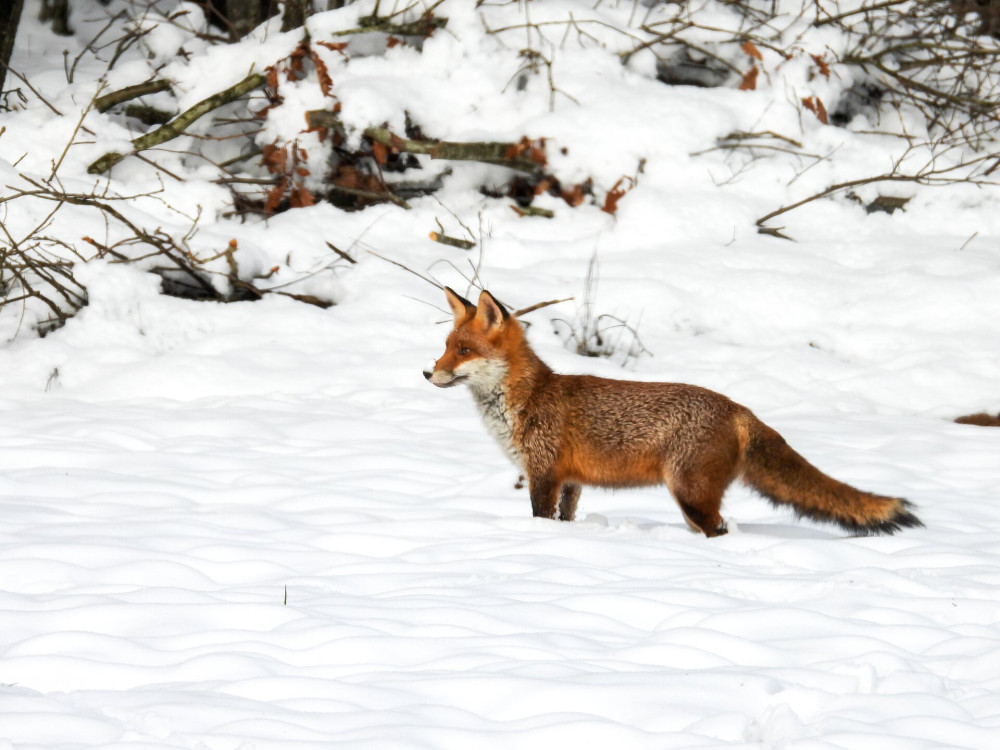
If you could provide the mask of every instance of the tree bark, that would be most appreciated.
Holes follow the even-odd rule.
[[[310,0],[285,0],[282,21],[281,32],[287,32],[302,27],[304,24],[307,12],[311,5]]]
[[[229,19],[232,24],[233,32],[237,38],[241,39],[256,27],[263,19],[262,0],[230,0],[227,3]]]
[[[232,42],[238,41],[259,25],[278,12],[276,0],[204,0],[200,3],[204,8],[209,22],[227,32]]]
[[[68,0],[43,0],[42,7],[39,19],[43,22],[51,20],[53,32],[59,35],[66,36],[72,36],[74,32],[69,25],[69,4]]]
[[[3,90],[3,85],[13,49],[16,32],[18,26],[24,0],[13,0],[15,1],[0,5],[0,90]]]

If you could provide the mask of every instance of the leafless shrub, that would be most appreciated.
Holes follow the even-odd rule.
[[[625,320],[612,314],[596,312],[596,298],[599,273],[596,252],[590,259],[585,280],[583,300],[573,320],[558,318],[552,320],[556,335],[561,335],[567,348],[582,356],[592,357],[621,358],[620,364],[624,367],[643,354],[650,354],[639,338],[636,328]]]
[[[73,262],[65,259],[65,253],[54,253],[51,249],[58,246],[79,257],[74,249],[43,233],[49,218],[22,238],[15,238],[10,232],[6,223],[0,220],[0,230],[3,236],[0,246],[0,312],[9,307],[19,309],[17,332],[28,318],[30,305],[37,302],[41,308],[29,324],[42,336],[62,325],[88,303],[86,288],[72,276]]]
[[[865,73],[871,85],[884,92],[882,106],[911,106],[921,113],[934,140],[939,143],[965,145],[976,151],[995,148],[1000,130],[1000,41],[996,37],[1000,14],[993,5],[951,0],[932,0],[928,2],[864,2],[858,7],[848,7],[835,0],[817,2],[816,26],[834,25],[851,41],[839,62],[857,67]]]
[[[340,251],[329,261],[290,281],[277,284],[273,279],[279,268],[271,268],[265,273],[249,273],[240,268],[237,239],[231,239],[225,248],[213,254],[201,254],[193,249],[192,241],[197,231],[199,216],[190,217],[190,226],[183,232],[169,232],[160,227],[149,229],[129,218],[120,204],[141,198],[156,199],[155,193],[124,196],[109,193],[75,193],[66,191],[55,181],[44,182],[21,175],[28,187],[8,187],[10,194],[0,199],[0,209],[6,212],[11,201],[32,199],[50,202],[55,205],[44,220],[20,237],[14,237],[5,222],[0,221],[0,309],[20,304],[22,321],[27,319],[30,305],[39,304],[44,313],[31,316],[38,321],[29,324],[42,335],[61,326],[87,304],[87,289],[74,275],[76,265],[100,258],[114,264],[134,264],[160,277],[162,293],[187,299],[226,302],[254,300],[269,294],[279,295],[324,308],[333,305],[333,300],[289,291],[288,287],[317,274],[329,271],[345,258]],[[114,239],[102,242],[90,236],[78,237],[79,244],[55,237],[48,231],[57,213],[66,205],[88,207],[102,214]]]

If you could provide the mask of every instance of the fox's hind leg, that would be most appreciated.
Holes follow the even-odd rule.
[[[720,513],[722,496],[726,486],[716,487],[706,486],[702,483],[697,483],[693,486],[676,480],[670,484],[670,489],[686,520],[693,530],[702,532],[708,537],[718,536],[727,533],[726,525]]]
[[[703,532],[709,538],[727,533],[726,525],[720,513],[724,493],[732,480],[735,468],[733,463],[724,460],[704,465],[698,471],[682,470],[667,478],[667,484],[688,523],[694,530]]]
[[[737,475],[740,458],[740,446],[735,435],[731,437],[715,435],[700,445],[698,450],[687,457],[686,464],[667,467],[665,481],[689,524],[709,537],[719,536],[728,532],[720,512],[724,493]]]
[[[573,521],[581,492],[581,485],[569,483],[565,483],[562,488],[559,506],[559,519],[563,521]]]

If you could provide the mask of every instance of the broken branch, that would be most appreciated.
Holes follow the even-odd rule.
[[[102,113],[119,104],[142,96],[169,90],[171,86],[170,82],[163,80],[154,80],[127,87],[98,97],[94,102],[94,107],[97,111]]]
[[[362,132],[365,137],[394,151],[425,155],[433,159],[473,161],[500,165],[520,171],[531,173],[538,173],[546,162],[542,144],[525,139],[518,143],[502,142],[456,142],[427,139],[421,140],[401,138],[385,127],[369,127]],[[344,131],[343,125],[335,113],[327,110],[314,110],[306,112],[306,119],[310,130],[323,128]]]
[[[254,73],[230,87],[199,102],[163,126],[131,141],[135,151],[141,151],[166,142],[183,134],[184,130],[201,117],[211,111],[235,100],[247,93],[263,85],[266,81],[266,76],[261,73]],[[108,152],[88,166],[88,174],[103,174],[128,155],[116,152]]]
[[[438,232],[431,231],[429,234],[430,239],[442,244],[467,250],[474,248],[477,243],[464,239],[451,237]]]
[[[514,317],[521,317],[527,314],[543,308],[549,306],[573,300],[575,298],[571,296],[572,297],[561,299],[551,300],[537,303],[513,312]]]

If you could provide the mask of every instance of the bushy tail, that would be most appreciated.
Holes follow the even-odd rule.
[[[858,490],[823,473],[790,447],[780,434],[753,417],[749,417],[742,475],[744,481],[776,505],[791,505],[800,517],[837,524],[849,532],[860,535],[892,534],[904,527],[919,527],[924,525],[911,511],[912,504],[904,499],[881,496]]]

